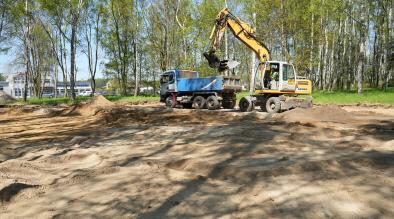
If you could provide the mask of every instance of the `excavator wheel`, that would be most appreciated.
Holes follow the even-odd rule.
[[[270,97],[266,102],[266,109],[268,113],[276,113],[280,112],[281,108],[280,98],[278,97]]]
[[[207,99],[207,108],[210,110],[215,110],[220,108],[220,103],[217,97],[212,95],[211,97],[210,95]]]
[[[206,106],[206,99],[204,97],[200,96],[196,96],[193,101],[193,107],[196,109],[204,109]]]
[[[239,103],[239,107],[241,112],[249,112],[253,110],[254,110],[254,102],[253,102],[251,97],[249,96],[241,98],[240,102]]]

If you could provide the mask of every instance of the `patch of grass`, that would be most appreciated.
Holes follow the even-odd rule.
[[[236,96],[238,101],[243,97],[249,96],[249,92],[247,91],[243,91],[236,94]]]
[[[375,89],[365,89],[362,95],[358,95],[356,90],[348,91],[341,91],[331,92],[317,91],[313,93],[313,102],[317,104],[360,104],[358,103],[365,104],[381,104],[394,105],[394,88],[390,88],[386,91]]]
[[[26,103],[21,100],[18,100],[18,103],[24,104],[43,105],[47,105],[66,104],[72,104],[72,100],[66,97],[59,97],[57,98],[40,98],[42,99],[36,98],[28,98]],[[77,97],[76,102],[79,103],[79,102],[88,100],[91,97]]]
[[[394,105],[394,86],[386,91],[375,89],[364,89],[361,96],[358,95],[356,90],[348,91],[337,91],[333,92],[323,91],[316,91],[312,93],[313,98],[313,102],[317,104],[358,104],[381,104]],[[241,92],[237,94],[237,100],[240,100],[241,98],[249,95],[249,92]],[[303,98],[300,95],[299,98]]]
[[[140,95],[140,96],[133,97],[135,96],[105,96],[107,99],[113,102],[127,102],[132,103],[149,102],[158,102],[160,99],[160,97],[156,95]]]
[[[137,97],[131,96],[105,96],[107,99],[113,102],[128,102],[132,103],[149,102],[156,102],[160,100],[160,96],[148,95],[142,95]],[[18,104],[22,104],[43,105],[47,105],[68,104],[72,104],[72,100],[66,97],[59,97],[57,98],[41,98],[43,99],[35,98],[28,98],[27,102],[26,103],[21,100],[16,101]],[[88,100],[92,97],[77,97],[76,103],[77,101],[77,103]]]

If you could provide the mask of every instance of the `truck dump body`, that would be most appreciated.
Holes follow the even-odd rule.
[[[223,85],[222,87],[223,79],[223,78],[219,76],[214,76],[216,77],[193,78],[177,78],[176,85],[177,91],[180,92],[196,92],[215,91],[219,91],[223,90]]]
[[[233,109],[236,103],[236,92],[241,90],[240,78],[235,76],[221,76],[199,77],[199,73],[195,71],[185,70],[170,70],[161,74],[160,83],[160,101],[165,102],[168,107],[182,106],[184,108],[191,108],[200,109],[207,108],[212,110],[221,108],[222,107],[226,109]]]

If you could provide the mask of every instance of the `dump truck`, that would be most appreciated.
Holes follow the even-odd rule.
[[[222,76],[200,77],[200,72],[188,70],[169,70],[160,75],[160,101],[165,103],[167,107],[171,107],[172,108],[177,107],[201,109],[206,108],[210,110],[214,110],[222,108],[229,109],[233,109],[236,104],[236,92],[241,91],[242,87],[240,83],[240,78],[235,76]]]

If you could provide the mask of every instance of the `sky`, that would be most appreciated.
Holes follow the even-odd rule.
[[[16,46],[14,46],[11,50],[6,53],[0,53],[0,73],[9,74],[11,73],[22,72],[24,71],[24,66],[18,65],[16,61],[15,62],[17,55]],[[88,61],[86,57],[83,53],[79,52],[78,51],[76,58],[76,64],[78,73],[77,74],[77,80],[85,80],[89,79],[88,65]],[[96,76],[96,78],[102,78],[103,76],[102,72],[100,71],[104,68],[99,63],[103,60],[99,60],[98,63],[98,70]],[[59,72],[59,80],[62,80],[62,76]],[[60,68],[59,71],[60,73]]]

